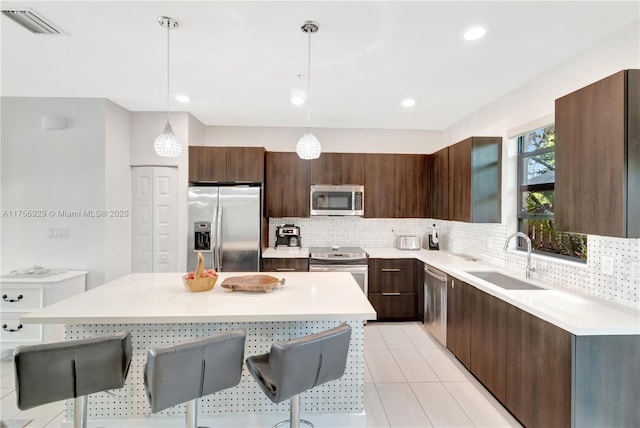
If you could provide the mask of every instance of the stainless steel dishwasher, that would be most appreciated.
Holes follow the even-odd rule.
[[[425,264],[424,269],[424,325],[433,336],[444,346],[446,346],[447,308],[447,286],[448,278],[446,274],[431,266]]]

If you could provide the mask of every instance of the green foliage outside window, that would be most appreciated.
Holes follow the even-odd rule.
[[[554,226],[555,172],[555,126],[549,126],[531,131],[518,138],[519,149],[518,177],[520,192],[520,197],[518,203],[518,214],[519,230],[525,233],[531,238],[534,251],[555,255],[581,261],[586,261],[587,255],[587,244],[586,235],[567,233],[556,231]]]

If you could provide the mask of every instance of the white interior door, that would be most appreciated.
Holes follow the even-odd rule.
[[[173,272],[178,271],[178,244],[178,221],[177,168],[169,167],[157,167],[132,167],[132,239],[132,272]]]

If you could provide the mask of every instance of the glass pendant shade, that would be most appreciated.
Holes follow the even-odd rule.
[[[182,152],[182,143],[175,134],[172,129],[171,125],[167,123],[164,128],[163,132],[157,137],[154,143],[154,148],[157,155],[164,157],[178,157]]]
[[[311,131],[310,129],[307,129],[303,135],[300,138],[296,146],[296,152],[300,158],[306,160],[310,160],[319,158],[321,151],[321,146],[319,141]]]
[[[170,98],[170,30],[178,28],[178,22],[174,19],[166,16],[162,16],[158,18],[158,23],[167,30],[167,76],[166,99],[167,122],[162,133],[154,140],[154,149],[157,155],[164,157],[168,157],[172,158],[180,156],[182,152],[182,143],[175,134],[170,124],[169,116],[170,106],[169,102]]]
[[[307,160],[311,160],[319,158],[321,153],[321,146],[317,137],[312,133],[310,128],[306,128],[305,133],[301,136],[296,145],[296,152],[300,159]],[[314,21],[304,21],[301,25],[301,30],[308,35],[308,59],[307,64],[308,68],[307,79],[307,126],[309,126],[311,111],[311,93],[310,89],[311,73],[311,34],[317,32],[319,28],[318,23]]]

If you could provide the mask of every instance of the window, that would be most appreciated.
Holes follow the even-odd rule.
[[[519,186],[518,205],[518,230],[528,235],[532,242],[532,247],[535,252],[585,262],[587,257],[587,242],[586,235],[556,231],[554,227],[555,141],[555,126],[550,126],[534,130],[518,137],[518,182]],[[525,249],[524,240],[518,238],[518,248]]]

